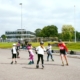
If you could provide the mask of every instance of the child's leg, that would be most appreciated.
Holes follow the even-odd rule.
[[[30,53],[30,59],[29,57],[30,61],[28,64],[32,64],[32,55]]]
[[[64,55],[65,61],[66,61],[66,65],[68,65],[68,60],[66,55]]]
[[[49,61],[49,53],[47,53],[47,61]]]
[[[38,64],[39,66],[40,56],[42,55],[38,54],[37,66]]]
[[[12,60],[11,64],[13,64],[14,54],[12,54]]]
[[[15,59],[15,64],[17,64],[16,57]]]
[[[61,59],[62,63],[63,67],[64,66],[63,55],[64,54],[60,54]]]
[[[34,55],[32,55],[32,64],[34,64]]]
[[[54,61],[52,52],[51,55],[50,53],[52,61]]]
[[[39,54],[38,53],[38,58],[36,68],[39,68],[39,63],[41,55]]]
[[[17,59],[19,56],[19,52],[17,50]]]
[[[13,57],[12,60],[11,64],[13,64]]]
[[[41,55],[42,67],[43,69],[44,67],[44,62],[43,55]]]
[[[15,65],[17,63],[16,59],[17,55],[16,53],[15,55]]]

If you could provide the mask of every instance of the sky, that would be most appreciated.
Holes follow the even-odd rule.
[[[57,26],[58,30],[58,32],[62,32],[61,31],[63,25],[68,25],[68,24],[72,25],[75,29],[76,30],[80,32],[80,26],[79,28],[80,22],[80,0],[0,0],[0,37],[3,34],[5,34],[5,31],[14,31],[18,29],[21,29],[21,8],[22,10],[22,29],[26,29],[26,30],[34,32],[35,30],[39,28],[41,29],[46,26],[50,25],[54,25]],[[22,3],[22,9],[20,4],[20,3]],[[74,6],[75,4],[75,8]]]

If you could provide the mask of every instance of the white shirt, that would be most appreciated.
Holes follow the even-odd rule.
[[[47,46],[47,48],[50,52],[52,50],[52,46]]]
[[[16,47],[13,47],[12,50],[13,50],[13,54],[17,54]]]
[[[43,48],[40,46],[39,45],[36,49],[38,54],[40,54],[44,55],[44,51],[46,51],[45,47]]]

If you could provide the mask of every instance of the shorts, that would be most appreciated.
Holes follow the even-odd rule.
[[[16,58],[17,57],[16,54],[12,54],[12,58]]]
[[[60,56],[61,54],[66,55],[66,51],[64,50],[60,50]]]

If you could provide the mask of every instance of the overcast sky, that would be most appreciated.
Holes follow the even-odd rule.
[[[27,30],[32,31],[34,32],[37,28],[41,28],[41,30],[44,26],[51,25],[56,25],[58,27],[58,31],[61,32],[62,25],[66,24],[70,24],[75,28],[76,28],[77,31],[80,31],[80,26],[79,28],[80,22],[80,0],[0,0],[0,35],[4,34],[6,30],[7,31],[14,31],[21,28],[21,5],[18,4],[21,3],[22,3],[22,28]],[[75,9],[74,7],[75,4]],[[74,14],[75,11],[75,15]],[[75,20],[74,18],[75,17]]]

